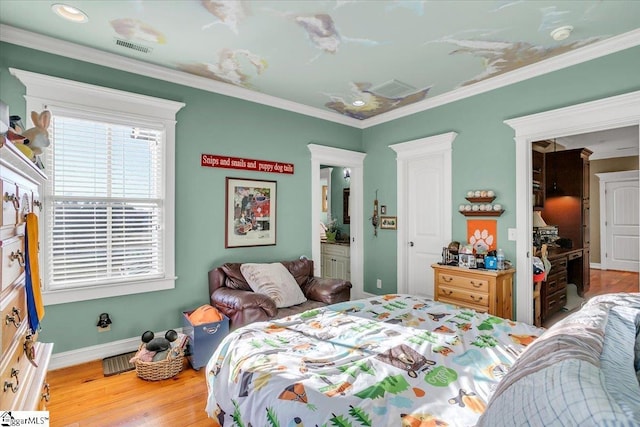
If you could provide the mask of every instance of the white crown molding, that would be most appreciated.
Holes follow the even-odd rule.
[[[269,95],[180,71],[174,70],[137,60],[68,42],[5,25],[0,23],[0,41],[5,42],[103,66],[133,73],[169,82],[224,95],[281,109],[353,127],[360,128],[362,124],[359,120]]]
[[[469,86],[465,86],[443,94],[382,114],[366,120],[361,128],[366,128],[387,122],[479,94],[503,87],[597,58],[640,45],[640,28],[574,50],[503,74],[495,77],[484,80]]]
[[[95,64],[100,65],[207,91],[237,98],[353,127],[364,129],[502,87],[640,45],[640,29],[633,30],[542,61],[468,86],[462,87],[434,97],[363,120],[356,119],[254,91],[183,72],[177,71],[110,53],[45,36],[6,25],[0,23],[0,40],[9,43]]]

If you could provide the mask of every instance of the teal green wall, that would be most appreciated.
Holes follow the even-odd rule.
[[[516,243],[507,239],[507,229],[516,227],[515,146],[513,129],[504,124],[504,120],[634,91],[640,90],[640,46],[545,75],[365,129],[363,133],[364,150],[366,154],[364,179],[365,215],[370,216],[376,189],[380,203],[388,205],[388,215],[394,215],[397,209],[396,196],[396,168],[395,153],[388,145],[453,131],[459,133],[453,143],[452,234],[454,240],[466,241],[466,218],[457,212],[458,204],[465,202],[465,193],[471,189],[493,189],[498,194],[495,203],[501,203],[506,211],[498,220],[498,243],[504,250],[508,259],[515,260]],[[395,292],[397,287],[396,249],[396,233],[380,229],[375,239],[369,225],[365,227],[364,260],[364,291],[376,294]],[[376,278],[381,278],[383,285],[381,290],[375,288]],[[432,274],[430,267],[425,265],[425,274]]]
[[[56,343],[53,351],[57,353],[137,336],[147,329],[158,331],[181,326],[181,311],[192,309],[208,302],[207,271],[227,261],[272,261],[297,258],[311,253],[310,220],[311,216],[310,197],[305,196],[311,189],[310,154],[306,144],[313,143],[362,152],[361,130],[282,110],[111,69],[2,43],[0,47],[0,96],[10,107],[10,112],[25,117],[24,86],[7,71],[10,67],[186,103],[177,116],[176,148],[176,288],[172,290],[82,302],[47,306],[40,340]],[[251,248],[224,249],[225,181],[226,176],[277,180],[277,245]],[[217,154],[294,163],[295,175],[273,174],[200,167],[201,153]],[[96,324],[101,312],[109,312],[113,322],[110,332],[97,333]]]
[[[2,43],[0,47],[0,97],[9,105],[13,114],[25,115],[24,88],[6,69],[10,67],[187,103],[178,114],[176,154],[176,271],[178,278],[175,290],[77,303],[47,306],[41,340],[55,342],[55,353],[137,336],[146,329],[161,330],[180,326],[180,312],[208,302],[206,274],[213,267],[227,261],[268,261],[310,255],[310,205],[299,193],[310,188],[310,155],[306,145],[311,142],[334,147],[366,152],[364,176],[364,289],[371,293],[396,292],[396,231],[379,230],[376,238],[369,223],[376,191],[380,205],[387,205],[387,215],[396,215],[396,155],[387,145],[452,131],[459,133],[453,144],[453,239],[466,240],[466,218],[456,212],[468,189],[493,188],[507,211],[498,220],[499,243],[510,259],[515,256],[515,242],[506,241],[507,228],[515,227],[515,148],[512,129],[502,122],[507,119],[633,91],[640,90],[640,47],[631,49],[559,71],[363,130],[353,128],[253,103]],[[266,179],[278,181],[278,233],[276,246],[225,250],[224,245],[224,180],[226,176]],[[288,162],[295,164],[295,176],[266,174],[199,167],[200,153],[220,154]],[[95,325],[98,314],[108,311],[114,320],[111,332],[97,334]],[[376,277],[382,279],[382,291],[375,287]],[[429,266],[425,266],[425,274],[431,274]]]

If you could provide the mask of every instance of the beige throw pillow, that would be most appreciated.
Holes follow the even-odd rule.
[[[268,295],[276,304],[276,308],[283,308],[288,307],[306,302],[307,300],[300,287],[291,274],[281,263],[262,264],[256,263],[245,263],[239,268],[252,290],[257,293],[262,293]]]

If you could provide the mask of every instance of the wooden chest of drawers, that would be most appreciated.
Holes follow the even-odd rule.
[[[0,193],[2,200],[2,214],[0,218],[0,354],[0,411],[13,410],[44,410],[49,397],[49,391],[46,382],[46,374],[51,356],[53,344],[37,342],[37,331],[31,331],[29,327],[25,287],[25,214],[32,212],[39,214],[42,204],[40,198],[40,189],[46,177],[41,171],[9,142],[5,142],[4,136],[0,136]]]
[[[504,270],[481,270],[469,269],[452,266],[433,264],[434,276],[434,286],[435,300],[473,309],[480,312],[486,312],[493,315],[513,320],[512,293],[514,269]]]

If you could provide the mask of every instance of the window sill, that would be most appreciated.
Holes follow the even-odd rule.
[[[175,288],[175,277],[168,279],[136,282],[119,285],[110,285],[86,288],[79,288],[51,291],[43,292],[43,300],[45,306],[98,299],[150,292],[173,289]]]

